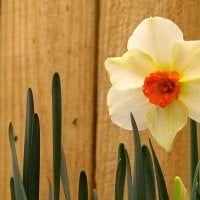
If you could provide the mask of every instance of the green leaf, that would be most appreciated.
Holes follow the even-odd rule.
[[[25,133],[24,151],[24,155],[23,170],[23,181],[24,187],[28,198],[30,196],[29,194],[30,186],[29,188],[30,177],[29,177],[31,173],[31,168],[30,161],[31,151],[30,149],[31,145],[30,143],[32,142],[30,138],[32,138],[33,130],[34,111],[34,103],[32,91],[29,87],[27,94],[27,101],[26,116]]]
[[[124,152],[124,144],[120,144],[119,146],[118,153],[118,160],[116,176],[115,187],[115,200],[123,200],[124,188],[125,181],[126,169],[126,160]]]
[[[184,185],[183,184],[181,179],[179,179],[181,178],[176,176],[174,180],[174,200],[190,200],[188,193]]]
[[[98,196],[96,190],[94,188],[93,193],[93,198],[94,200],[98,200]]]
[[[11,200],[16,200],[15,193],[14,179],[15,178],[11,177],[10,182],[10,186],[11,196]]]
[[[65,195],[66,200],[70,200],[71,199],[70,197],[70,193],[69,184],[67,172],[66,161],[64,151],[62,146],[61,153],[61,168],[60,172],[63,185],[63,187]]]
[[[88,200],[88,190],[87,181],[87,177],[84,171],[81,171],[79,179],[79,187],[78,200]]]
[[[50,178],[47,178],[48,182],[49,188],[48,200],[52,200],[52,195],[53,197],[52,192],[52,188],[51,183],[49,179]]]
[[[198,180],[200,167],[200,161],[199,161],[196,167],[196,168],[193,181],[192,188],[191,196],[191,200],[199,200],[200,198],[200,196],[198,192],[198,186],[199,188],[198,184]]]
[[[159,200],[167,200],[169,199],[166,186],[163,174],[158,160],[152,145],[151,142],[151,140],[149,140],[151,149],[153,156],[154,165],[155,169],[157,184],[158,188]]]
[[[145,190],[144,190],[146,193],[146,200],[155,200],[156,198],[156,192],[155,181],[154,174],[153,163],[152,161],[150,152],[147,146],[145,145],[143,145],[142,148],[142,155],[144,166],[145,185]]]
[[[191,119],[190,120],[190,188],[192,191],[192,186],[194,178],[195,171],[198,161],[198,151],[197,134],[197,126],[195,121]]]
[[[62,116],[61,109],[61,92],[60,79],[58,73],[55,73],[53,77],[52,90],[52,99],[53,119],[53,164],[54,190],[54,200],[59,200],[60,188],[60,173],[61,147],[61,121],[62,123],[61,114]]]
[[[132,179],[131,170],[129,156],[127,150],[125,149],[126,166],[127,175],[127,179],[128,193],[128,200],[132,200],[134,199],[133,192],[133,188]]]
[[[133,130],[134,142],[135,143],[134,147],[135,147],[134,151],[135,155],[134,170],[133,188],[133,199],[142,199],[140,200],[146,199],[146,194],[144,191],[145,184],[144,169],[142,155],[141,145],[140,141],[139,132],[135,121],[131,112],[131,121]]]
[[[30,135],[29,140],[30,138],[29,149],[30,153],[29,158],[29,167],[30,165],[29,173],[30,173],[28,177],[29,177],[28,187],[29,195],[28,199],[31,200],[39,200],[39,187],[40,169],[40,130],[39,119],[37,114],[34,114],[34,117],[32,135]]]
[[[15,147],[14,136],[12,124],[11,122],[9,125],[9,140],[12,153],[13,168],[14,176],[15,195],[17,200],[27,200],[27,196],[25,192],[24,185],[23,187],[22,180],[20,174],[18,163],[16,151]]]

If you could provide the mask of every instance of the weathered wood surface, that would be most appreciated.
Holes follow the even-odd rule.
[[[100,199],[109,200],[114,198],[114,181],[118,146],[120,142],[124,142],[130,153],[133,151],[132,134],[114,125],[109,118],[106,103],[106,96],[110,86],[108,75],[104,68],[105,57],[121,55],[126,49],[127,40],[135,26],[144,18],[157,15],[169,18],[179,25],[185,35],[185,39],[200,39],[200,21],[199,17],[200,7],[200,1],[174,0],[153,0],[149,1],[141,0],[127,0],[123,1],[117,0],[49,0],[35,0],[1,0],[0,23],[0,130],[1,134],[0,147],[0,199],[10,199],[9,188],[9,179],[12,174],[11,155],[8,140],[7,130],[9,121],[13,122],[15,131],[18,138],[16,144],[20,165],[22,166],[25,109],[27,88],[32,87],[35,100],[35,110],[39,114],[41,126],[41,199],[47,199],[48,186],[46,177],[50,176],[52,181],[52,164],[51,107],[51,81],[53,72],[57,71],[61,74],[63,101],[63,141],[66,153],[72,198],[76,200],[79,174],[80,170],[86,170],[89,181],[90,189],[96,185]],[[189,164],[188,127],[185,127],[177,136],[173,146],[173,151],[169,154],[153,143],[161,163],[166,179],[171,198],[175,174],[181,176],[185,185],[189,188]],[[149,132],[145,131],[141,134],[143,144],[148,142]],[[72,122],[78,118],[76,125]]]
[[[53,73],[57,71],[60,73],[62,85],[63,121],[63,142],[66,153],[71,190],[73,190],[72,199],[77,199],[79,172],[84,169],[88,176],[89,185],[93,186],[94,168],[94,144],[95,104],[95,87],[96,79],[95,75],[96,67],[96,11],[96,1],[90,0],[75,0],[71,1],[65,0],[52,0],[48,1],[44,0],[39,1],[31,0],[1,0],[0,29],[0,130],[1,134],[0,145],[0,199],[10,199],[9,184],[9,179],[12,174],[11,156],[7,130],[9,121],[13,122],[17,138],[16,146],[20,164],[22,166],[25,109],[26,105],[26,93],[28,86],[33,89],[35,101],[35,109],[38,113],[40,118],[41,132],[41,199],[47,199],[48,184],[47,175],[52,179],[52,130],[51,123],[52,119],[51,108],[51,81]],[[77,124],[72,123],[77,118]]]
[[[124,142],[130,153],[131,153],[133,149],[131,132],[123,130],[112,123],[108,115],[106,104],[106,98],[110,85],[109,78],[104,68],[104,61],[106,57],[122,55],[126,50],[127,41],[133,30],[140,21],[145,18],[151,16],[161,16],[169,18],[179,25],[183,32],[186,39],[200,39],[200,21],[198,14],[200,11],[200,1],[175,0],[155,0],[147,1],[143,0],[139,1],[125,0],[126,1],[106,0],[102,0],[100,6],[100,10],[101,16],[100,20],[99,57],[99,63],[98,68],[99,72],[98,85],[98,113],[97,130],[96,177],[97,189],[99,192],[100,199],[114,199],[114,178],[116,167],[117,150],[118,148],[119,142]],[[172,152],[168,154],[154,143],[155,148],[163,169],[171,199],[173,194],[173,180],[176,175],[178,175],[182,178],[185,185],[189,188],[189,142],[188,127],[186,127],[178,134],[174,143]],[[149,134],[147,130],[141,133],[142,143],[148,143]]]

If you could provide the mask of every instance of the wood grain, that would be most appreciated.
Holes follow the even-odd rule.
[[[11,155],[8,140],[7,130],[9,121],[13,122],[16,136],[18,137],[16,144],[20,164],[22,167],[25,109],[27,88],[32,87],[35,100],[35,110],[39,113],[41,128],[41,199],[46,199],[48,190],[47,175],[52,179],[52,149],[51,122],[52,118],[51,111],[51,81],[53,73],[57,71],[61,74],[63,103],[63,142],[67,158],[72,200],[77,198],[79,171],[86,170],[90,187],[90,195],[92,187],[96,185],[100,199],[114,199],[114,180],[116,168],[117,149],[120,142],[124,142],[132,158],[133,147],[132,134],[112,124],[108,114],[106,103],[106,96],[110,86],[109,78],[104,68],[104,61],[106,57],[121,55],[126,49],[127,40],[136,25],[144,18],[157,15],[169,18],[179,25],[183,32],[186,39],[200,39],[200,21],[199,17],[200,7],[200,1],[174,0],[138,0],[134,1],[130,0],[72,0],[28,0],[1,0],[0,13],[0,130],[1,134],[0,147],[0,199],[10,199],[9,186],[9,179],[12,174]],[[153,142],[165,175],[169,192],[172,197],[174,175],[180,175],[185,185],[189,188],[189,166],[188,125],[177,136],[174,143],[172,152],[168,154]],[[147,143],[149,135],[148,131],[142,131],[141,138],[143,143]],[[98,78],[96,75],[98,61]],[[78,123],[73,123],[74,119]],[[98,103],[96,106],[96,98]]]
[[[8,136],[7,131],[9,122],[12,121],[14,125],[15,133],[18,138],[16,145],[20,166],[22,166],[23,144],[25,122],[26,92],[29,86],[33,89],[35,101],[35,110],[39,115],[40,119],[41,131],[41,199],[47,199],[48,184],[47,175],[52,179],[52,130],[51,123],[52,119],[51,108],[51,80],[54,72],[59,72],[61,76],[62,87],[63,119],[63,142],[66,153],[70,183],[70,187],[72,191],[72,200],[77,198],[79,172],[84,169],[88,176],[88,180],[90,187],[90,192],[93,184],[94,170],[94,139],[95,103],[96,79],[95,75],[96,71],[96,37],[97,17],[96,10],[97,8],[96,1],[90,0],[47,0],[14,0],[1,0],[0,25],[0,130],[1,134],[0,145],[0,199],[10,199],[9,184],[9,179],[12,175],[11,154],[8,142]],[[76,118],[78,123],[72,123]]]
[[[100,21],[99,56],[98,75],[99,73],[98,90],[98,109],[97,132],[96,170],[96,177],[97,189],[100,199],[114,199],[114,179],[116,168],[117,149],[120,142],[124,142],[132,158],[133,144],[131,132],[123,130],[112,123],[108,115],[106,100],[107,93],[110,87],[109,78],[107,73],[104,68],[104,61],[106,57],[119,56],[123,54],[126,50],[127,41],[133,30],[140,21],[145,18],[151,16],[159,16],[166,17],[174,21],[182,30],[186,39],[200,39],[200,18],[198,17],[200,10],[200,1],[174,0],[152,0],[148,1],[142,0],[138,1],[126,0],[123,1],[119,0],[102,0],[100,6]],[[168,154],[153,141],[154,146],[160,161],[165,176],[170,197],[171,200],[173,196],[173,180],[176,175],[180,176],[188,189],[189,187],[189,144],[188,125],[178,134],[174,142],[172,151]],[[150,137],[148,131],[143,131],[141,134],[142,143],[148,143],[148,137]]]

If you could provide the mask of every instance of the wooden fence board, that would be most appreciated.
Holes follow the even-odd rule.
[[[124,142],[132,157],[133,146],[132,134],[114,125],[109,118],[106,103],[106,96],[110,86],[108,75],[104,68],[104,61],[106,57],[121,55],[126,49],[127,40],[135,26],[144,18],[157,15],[169,18],[179,25],[185,35],[185,39],[200,39],[200,20],[198,15],[200,10],[200,1],[174,0],[153,0],[149,1],[141,0],[134,1],[130,0],[81,0],[40,0],[28,0],[1,0],[0,23],[0,128],[1,135],[0,146],[0,199],[10,199],[9,188],[9,179],[12,174],[11,158],[7,130],[9,121],[13,122],[18,139],[16,143],[19,160],[22,167],[25,108],[27,87],[32,87],[35,100],[35,109],[39,114],[41,125],[41,199],[46,199],[48,186],[46,177],[50,176],[52,181],[52,155],[51,118],[51,79],[54,72],[58,71],[61,75],[63,99],[63,141],[66,153],[71,190],[73,194],[71,199],[76,199],[79,171],[85,169],[88,175],[90,188],[96,184],[100,199],[114,199],[114,180],[116,168],[117,149],[120,142]],[[177,136],[174,143],[172,152],[168,154],[153,142],[164,172],[171,198],[172,196],[173,179],[175,175],[181,176],[185,184],[189,189],[189,163],[184,161],[189,159],[188,140],[188,125]],[[149,136],[148,130],[141,133],[142,142],[146,144]],[[96,119],[96,100],[98,96],[97,113],[97,122]],[[96,82],[98,78],[98,88],[96,93]],[[98,77],[96,76],[98,58]],[[98,27],[98,17],[101,21]],[[98,12],[98,3],[101,4]],[[96,164],[94,158],[96,151]],[[99,27],[99,34],[96,33]],[[95,125],[97,130],[95,135]],[[72,122],[76,120],[77,124]]]
[[[117,149],[120,142],[124,142],[130,153],[133,149],[131,132],[123,130],[112,123],[108,115],[106,100],[107,93],[110,87],[109,78],[107,73],[104,68],[104,60],[108,57],[122,55],[126,50],[127,41],[133,30],[140,21],[145,18],[151,16],[161,16],[169,18],[179,25],[183,32],[186,39],[200,39],[200,20],[198,16],[200,9],[200,1],[174,0],[155,0],[147,1],[143,0],[137,1],[127,0],[123,1],[117,0],[101,0],[100,9],[100,13],[99,54],[99,68],[98,95],[98,109],[97,132],[96,171],[96,181],[100,199],[114,199],[114,178],[116,169]],[[189,188],[189,142],[188,127],[185,127],[177,136],[173,145],[173,149],[171,153],[167,154],[163,149],[159,147],[153,142],[166,178],[167,185],[170,195],[170,199],[172,199],[173,181],[174,177],[177,175],[181,176],[185,185]],[[143,131],[141,134],[142,142],[147,144],[149,135],[148,131]]]
[[[52,130],[51,123],[52,119],[51,108],[51,83],[52,75],[56,70],[61,74],[63,106],[63,142],[66,153],[70,183],[70,187],[73,192],[72,199],[77,199],[79,171],[84,169],[88,175],[89,186],[93,185],[94,170],[93,166],[94,160],[94,153],[93,149],[94,145],[94,124],[95,116],[94,112],[95,92],[95,85],[96,79],[95,74],[96,68],[95,64],[97,15],[96,17],[97,2],[92,0],[75,0],[71,1],[65,0],[28,0],[1,0],[0,25],[0,111],[0,130],[1,134],[0,147],[0,199],[10,199],[9,188],[9,179],[12,174],[11,154],[8,142],[8,137],[7,130],[9,121],[13,122],[15,131],[18,138],[16,144],[20,165],[22,166],[23,145],[24,131],[24,124],[26,101],[26,92],[29,86],[33,89],[35,101],[35,110],[39,113],[41,128],[41,199],[47,199],[48,184],[47,175],[52,179]],[[76,118],[78,123],[72,123]]]

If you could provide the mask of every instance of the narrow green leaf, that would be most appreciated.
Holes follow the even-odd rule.
[[[60,171],[62,182],[65,195],[66,200],[70,200],[71,199],[70,197],[70,193],[69,184],[67,172],[66,161],[63,147],[62,146],[61,153],[61,171]]]
[[[30,150],[29,161],[30,166],[29,173],[29,179],[28,186],[29,190],[29,195],[28,199],[31,200],[39,200],[39,186],[40,168],[40,128],[39,119],[37,114],[34,114],[34,118],[32,130],[32,134],[30,138],[29,138],[31,142],[28,144],[30,144],[29,149]]]
[[[198,151],[197,134],[197,126],[195,121],[191,119],[190,120],[190,188],[192,191],[192,188],[194,177],[195,172],[198,161]]]
[[[188,193],[181,179],[179,179],[181,178],[176,176],[174,180],[174,200],[189,200],[190,198]]]
[[[151,140],[149,140],[151,149],[153,155],[153,159],[154,165],[156,176],[157,184],[158,188],[159,200],[167,200],[169,199],[166,186],[163,174],[158,160],[152,145],[151,142]]]
[[[27,200],[27,198],[24,187],[22,183],[22,177],[21,179],[18,163],[17,156],[15,146],[14,136],[12,124],[11,122],[9,125],[9,140],[12,153],[13,168],[14,176],[15,195],[17,200]]]
[[[52,192],[52,186],[50,181],[49,178],[47,178],[49,187],[48,200],[52,200],[53,199],[52,195],[53,197]]]
[[[133,188],[132,179],[131,170],[129,156],[127,150],[125,149],[126,166],[127,175],[127,179],[128,193],[128,200],[132,200],[134,199],[133,192]]]
[[[94,188],[93,193],[93,200],[98,200],[98,196],[96,190]]]
[[[155,181],[154,174],[153,163],[152,161],[150,152],[147,146],[145,145],[143,145],[142,148],[142,154],[144,166],[145,185],[145,190],[144,190],[146,193],[146,200],[155,200],[156,198],[156,192]]]
[[[24,187],[28,198],[29,196],[29,192],[30,188],[29,185],[30,179],[29,175],[31,174],[30,169],[31,171],[30,160],[31,153],[30,150],[30,146],[32,135],[33,134],[32,132],[34,116],[34,103],[32,91],[29,87],[27,94],[27,101],[26,116],[25,133],[24,151],[23,171],[23,181]]]
[[[11,177],[10,182],[10,186],[11,196],[11,200],[16,200],[15,193],[14,179],[15,178]]]
[[[61,115],[61,90],[59,74],[57,73],[55,73],[53,77],[52,90],[52,99],[53,119],[53,168],[54,194],[54,200],[59,200],[60,188],[60,171],[61,145],[61,120],[62,122]]]
[[[199,200],[200,198],[200,196],[198,192],[197,193],[198,186],[199,188],[198,184],[198,180],[200,167],[200,161],[199,161],[196,167],[193,181],[192,188],[191,196],[191,200]]]
[[[124,144],[120,144],[119,146],[118,153],[118,160],[116,176],[115,185],[115,200],[123,200],[124,188],[125,181],[126,169],[126,160],[124,152]]]
[[[87,177],[84,171],[81,171],[79,179],[79,187],[78,200],[88,200],[88,190],[87,181]]]
[[[139,132],[136,123],[133,117],[132,112],[131,115],[131,121],[133,130],[134,142],[135,145],[133,146],[135,147],[134,151],[135,155],[134,170],[133,188],[133,195],[134,199],[146,199],[146,193],[144,192],[145,186],[144,168],[143,163],[141,145],[140,141]]]

